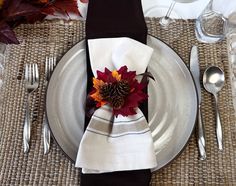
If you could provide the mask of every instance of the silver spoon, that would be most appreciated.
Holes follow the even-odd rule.
[[[224,84],[225,80],[224,72],[218,67],[214,66],[209,66],[205,71],[203,77],[203,84],[205,89],[210,93],[214,95],[215,101],[216,120],[216,131],[218,146],[219,150],[223,150],[223,141],[222,137],[223,137],[222,131],[222,127],[220,117],[218,106],[218,103],[217,94],[222,88]]]

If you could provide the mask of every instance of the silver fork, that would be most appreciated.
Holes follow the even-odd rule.
[[[36,64],[26,64],[25,67],[25,87],[28,93],[27,97],[26,106],[26,111],[24,123],[23,133],[23,137],[24,153],[27,153],[29,150],[29,146],[31,134],[31,129],[30,110],[30,106],[29,108],[30,102],[30,97],[33,92],[38,88],[39,84],[39,76],[38,65]]]
[[[45,112],[44,111],[43,120],[43,134],[44,150],[44,154],[47,154],[49,152],[50,146],[50,141],[51,135],[48,123],[47,117]],[[46,88],[49,81],[54,68],[56,64],[56,58],[54,57],[46,57],[45,66],[45,86]],[[45,103],[46,105],[46,102]]]

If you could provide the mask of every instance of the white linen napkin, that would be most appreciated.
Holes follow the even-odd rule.
[[[88,40],[89,52],[90,61],[92,70],[94,75],[97,76],[97,70],[104,71],[105,67],[112,71],[118,69],[123,66],[126,65],[129,71],[134,71],[138,74],[144,73],[147,67],[151,57],[153,50],[152,48],[137,41],[126,37],[121,37],[117,38],[112,38],[92,39]]]
[[[149,169],[156,167],[157,165],[152,136],[147,122],[143,114],[139,108],[135,109],[138,114],[126,117],[119,115],[114,118],[111,106],[105,105],[95,111],[83,136],[79,147],[75,166],[82,168],[82,173],[98,173],[118,171],[128,170]],[[92,70],[96,78],[96,70],[104,71],[105,66],[112,71],[126,65],[129,71],[131,70],[135,70],[137,74],[145,72],[153,51],[153,49],[143,44],[128,38],[106,38],[102,39],[98,39],[88,40],[90,59]]]

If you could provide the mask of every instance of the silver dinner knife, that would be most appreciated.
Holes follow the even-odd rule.
[[[193,46],[191,50],[190,63],[190,70],[193,76],[194,81],[196,86],[197,94],[199,102],[198,109],[198,123],[197,128],[198,132],[197,136],[198,136],[197,142],[198,140],[198,147],[200,156],[200,160],[204,160],[206,159],[205,138],[205,132],[204,125],[202,120],[201,107],[201,96],[200,77],[200,72],[198,56],[198,50],[197,46]]]

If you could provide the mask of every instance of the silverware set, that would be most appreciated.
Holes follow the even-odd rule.
[[[33,93],[38,89],[39,85],[40,78],[39,75],[39,69],[38,64],[34,63],[32,64],[26,64],[25,67],[25,74],[24,76],[25,88],[27,92],[27,97],[25,115],[23,130],[23,141],[24,153],[28,153],[30,148],[31,132],[32,121],[31,120],[32,112],[31,114],[32,99]],[[43,134],[44,150],[44,154],[48,154],[50,147],[50,140],[51,136],[47,118],[46,114],[44,111],[43,118]],[[46,57],[45,64],[45,76],[44,85],[46,88],[49,81],[54,68],[56,64],[56,58],[54,57]],[[45,95],[44,101],[46,104],[46,97]]]
[[[214,106],[216,114],[216,134],[218,146],[218,148],[221,152],[223,149],[223,135],[221,121],[218,106],[218,101],[217,94],[222,88],[224,84],[225,79],[223,71],[218,67],[216,66],[210,66],[204,71],[203,78],[203,85],[206,90],[207,91],[213,95],[215,100],[215,104]],[[200,81],[201,83],[200,74],[200,70],[198,56],[198,51],[197,46],[193,46],[191,51],[190,58],[190,70],[193,76],[194,82],[195,82],[198,99],[198,114],[197,133],[197,137],[200,160],[205,160],[207,156],[206,155],[206,148],[205,131],[204,122],[203,124],[201,109],[201,92]]]

